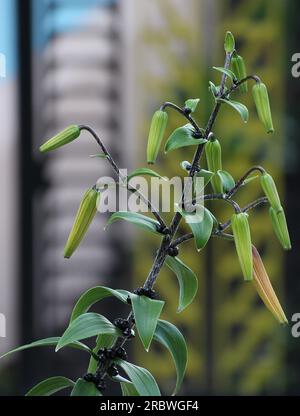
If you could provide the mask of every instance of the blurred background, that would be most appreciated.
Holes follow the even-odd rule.
[[[163,101],[173,101],[181,106],[187,98],[201,97],[197,119],[201,125],[205,124],[213,104],[208,92],[208,79],[218,82],[219,74],[210,67],[224,65],[223,39],[226,29],[234,33],[239,53],[245,58],[249,73],[258,73],[269,87],[276,133],[271,137],[266,135],[256,116],[250,94],[241,98],[250,110],[250,122],[244,128],[238,115],[229,109],[223,109],[213,131],[222,140],[224,167],[237,178],[251,165],[263,164],[277,180],[286,207],[293,247],[291,252],[283,253],[272,231],[266,207],[252,212],[250,220],[255,243],[262,255],[267,269],[289,319],[300,310],[299,219],[300,200],[297,194],[300,176],[299,105],[300,81],[291,75],[292,55],[300,51],[298,19],[300,4],[297,0],[151,0],[0,0],[0,42],[1,64],[0,93],[0,177],[2,194],[0,209],[0,313],[6,316],[6,337],[0,337],[0,354],[13,347],[39,338],[60,335],[68,321],[74,302],[82,291],[92,286],[103,285],[131,290],[144,282],[159,240],[120,223],[104,231],[107,215],[98,215],[82,245],[71,260],[63,260],[63,248],[83,192],[101,176],[111,174],[110,167],[102,160],[87,157],[98,150],[88,136],[67,147],[46,156],[39,154],[38,147],[44,140],[71,123],[87,124],[95,128],[109,147],[121,167],[130,169],[145,166],[145,149],[150,118]],[[291,336],[291,326],[281,328],[262,304],[252,285],[244,285],[233,245],[213,239],[203,253],[196,254],[192,242],[182,246],[180,256],[199,276],[199,291],[195,302],[182,314],[175,314],[178,291],[175,277],[164,267],[156,288],[166,303],[163,317],[175,323],[184,333],[189,346],[189,363],[186,380],[180,392],[185,395],[271,395],[300,394],[300,340]],[[0,361],[0,395],[21,395],[41,379],[53,375],[64,375],[75,378],[84,374],[88,358],[81,351],[67,350],[57,354],[45,347],[20,353]],[[146,367],[158,378],[163,391],[169,394],[176,375],[167,351],[155,348],[146,355],[136,341],[130,344],[130,359]],[[170,177],[180,173],[179,161],[192,159],[192,150],[187,148],[160,158],[157,171]],[[126,315],[126,310],[113,300],[103,302],[94,309],[112,318]],[[253,181],[247,190],[240,190],[238,201],[243,205],[260,193],[258,182]],[[183,121],[175,114],[170,114],[169,133]],[[219,220],[225,220],[231,212],[217,205],[215,211]],[[112,393],[118,394],[117,386],[112,386]]]

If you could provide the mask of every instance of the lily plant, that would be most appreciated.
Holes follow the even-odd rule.
[[[137,169],[125,177],[103,142],[91,127],[84,125],[72,125],[39,147],[42,153],[49,152],[80,138],[82,131],[87,131],[95,139],[101,150],[101,156],[111,165],[120,185],[126,186],[129,192],[136,193],[150,209],[152,217],[138,213],[121,211],[112,213],[108,225],[120,220],[128,221],[146,232],[155,233],[161,240],[151,268],[143,285],[132,292],[127,290],[98,286],[91,288],[81,295],[74,307],[67,327],[61,336],[39,340],[7,352],[3,357],[25,349],[51,345],[57,353],[64,348],[74,348],[82,350],[89,359],[87,368],[75,381],[63,376],[52,377],[40,382],[28,392],[29,396],[50,395],[63,389],[70,389],[70,396],[102,396],[106,390],[106,380],[110,379],[120,384],[120,393],[124,396],[159,396],[161,393],[157,382],[148,369],[133,364],[126,353],[127,342],[137,336],[147,352],[154,341],[168,349],[174,362],[177,375],[172,395],[179,393],[184,378],[188,357],[188,349],[183,334],[172,323],[160,318],[165,302],[157,297],[154,287],[162,268],[166,266],[174,272],[179,282],[179,299],[177,312],[181,312],[190,305],[196,295],[198,284],[196,275],[179,257],[179,245],[193,240],[198,251],[203,249],[211,237],[225,238],[230,245],[234,242],[243,277],[247,284],[253,284],[262,300],[280,324],[287,324],[287,319],[276,295],[257,249],[252,244],[248,216],[251,210],[263,204],[269,204],[270,223],[283,249],[288,250],[291,245],[284,211],[272,176],[261,166],[250,167],[240,179],[235,180],[230,173],[222,169],[222,153],[221,144],[212,131],[216,119],[223,105],[229,106],[238,112],[243,122],[248,122],[248,110],[245,105],[232,99],[234,93],[247,94],[252,82],[252,93],[258,116],[268,134],[274,131],[267,88],[257,75],[247,75],[244,59],[236,53],[234,36],[227,31],[224,44],[225,54],[225,66],[212,68],[220,73],[221,78],[219,86],[209,81],[209,88],[214,100],[214,105],[205,127],[199,126],[193,117],[200,99],[188,99],[182,107],[166,101],[154,114],[151,122],[147,150],[147,164],[154,164],[160,151],[168,122],[169,111],[177,111],[182,117],[185,123],[176,129],[166,141],[164,148],[165,154],[187,146],[193,146],[195,150],[192,160],[181,164],[191,184],[184,187],[171,223],[167,224],[162,214],[139,190],[130,184],[130,178],[143,175],[160,176],[150,168]],[[64,257],[70,259],[78,249],[96,213],[102,190],[94,184],[85,193],[81,202],[64,250]],[[212,211],[201,205],[201,209],[191,212],[186,210],[184,199],[188,186],[193,186],[195,178],[202,178],[205,185],[201,200],[220,200],[232,207],[232,215],[226,222],[220,223]],[[116,317],[112,322],[100,314],[89,311],[93,305],[107,297],[113,297],[129,307],[127,317]],[[241,207],[234,198],[239,189],[254,180],[259,180],[263,195]],[[179,226],[184,220],[190,228],[190,233],[180,235]],[[82,340],[95,338],[94,348],[87,345]],[[201,160],[205,156],[208,168],[203,170]],[[201,201],[195,197],[191,203],[196,208]]]

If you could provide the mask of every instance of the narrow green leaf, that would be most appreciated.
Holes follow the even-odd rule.
[[[203,206],[201,210],[200,208],[198,213],[197,211],[190,213],[183,211],[181,213],[186,222],[189,226],[193,234],[197,250],[200,251],[207,243],[211,235],[212,230],[213,226],[213,219],[209,211],[205,208]]]
[[[115,290],[107,287],[101,286],[97,286],[88,290],[80,296],[73,309],[70,321],[71,322],[75,319],[82,314],[87,312],[90,308],[93,305],[97,302],[105,298],[110,297],[115,297],[123,303],[127,303],[127,297],[131,294],[125,290]]]
[[[258,178],[259,178],[260,175],[255,175],[251,176],[244,180],[243,185],[245,185]]]
[[[198,194],[206,187],[211,180],[215,173],[204,169],[201,169],[199,173],[198,171],[194,177],[194,181],[196,177],[197,178],[203,178],[203,186],[199,184],[198,186],[198,183],[200,181],[195,181],[197,188],[196,190]]]
[[[55,376],[57,377],[52,377],[45,380],[44,380],[36,385],[27,392],[26,396],[49,396],[53,394],[66,388],[74,387],[75,383],[73,381],[67,378],[60,376]]]
[[[129,182],[133,177],[140,176],[144,176],[142,175],[148,176],[160,178],[164,180],[167,180],[167,178],[161,176],[161,175],[154,171],[148,168],[139,168],[130,173],[127,177],[127,182]]]
[[[177,379],[175,388],[172,394],[173,395],[177,394],[181,386],[184,376],[186,370],[188,353],[186,343],[184,338],[180,331],[174,325],[169,322],[163,320],[159,320],[156,329],[154,336],[154,339],[159,342],[167,348],[171,354],[174,362],[177,374]]]
[[[118,359],[114,362],[120,366],[130,379],[139,395],[144,396],[161,396],[159,388],[154,378],[151,373],[147,370],[143,368],[122,360]]]
[[[120,382],[122,392],[122,396],[140,396],[140,395],[134,386],[134,384],[130,382],[131,383]]]
[[[193,112],[195,111],[200,101],[200,98],[195,98],[197,99],[189,99],[185,101],[185,108],[190,109],[192,113]]]
[[[222,184],[223,188],[223,192],[227,192],[235,186],[235,182],[232,176],[226,171],[222,170],[218,170],[216,174],[219,178]]]
[[[207,142],[207,140],[202,138],[197,138],[193,137],[195,131],[192,125],[190,124],[186,124],[185,126],[177,128],[170,136],[167,141],[165,147],[165,153],[180,148],[193,145],[199,145],[199,144]]]
[[[196,276],[192,270],[187,266],[177,257],[173,257],[167,256],[165,263],[175,274],[178,280],[179,286],[179,300],[178,307],[177,311],[178,313],[184,310],[193,300],[197,292],[198,286],[198,280]]]
[[[209,81],[209,90],[212,94],[214,98],[215,99],[218,93],[218,89],[216,85],[211,81]]]
[[[247,108],[244,104],[231,100],[227,99],[217,98],[217,102],[220,102],[225,103],[229,105],[235,109],[240,115],[245,124],[246,122],[247,124],[249,117],[249,113]]]
[[[96,153],[98,154],[93,154],[88,157],[92,158],[98,158],[105,159],[108,157],[103,153]]]
[[[158,300],[151,299],[145,296],[140,296],[133,294],[130,295],[136,325],[139,336],[146,350],[148,352],[158,320],[165,302]]]
[[[53,337],[49,338],[43,339],[30,343],[30,344],[23,345],[14,349],[9,351],[1,356],[0,359],[10,355],[16,352],[18,352],[32,348],[40,347],[45,346],[56,346],[60,338],[61,337]],[[76,342],[69,344],[68,347],[69,347],[82,350],[91,353],[91,349],[83,343],[76,341]]]
[[[159,234],[158,230],[160,226],[159,222],[153,219],[141,214],[132,212],[123,211],[119,211],[111,215],[111,216],[107,224],[107,226],[118,220],[124,220],[130,222],[139,227],[143,229],[151,232],[157,234]]]
[[[117,329],[108,319],[101,315],[96,313],[86,313],[81,315],[77,318],[71,322],[69,326],[61,337],[57,345],[56,350],[57,351],[69,344],[75,341],[88,338],[96,335],[103,334],[119,335],[119,332]]]
[[[217,67],[213,66],[213,70],[214,69],[224,74],[234,81],[237,81],[237,78],[233,71],[232,71],[229,69],[222,67]]]
[[[71,393],[71,396],[103,396],[100,392],[96,387],[94,383],[85,381],[81,378],[79,378],[76,382],[76,383]]]

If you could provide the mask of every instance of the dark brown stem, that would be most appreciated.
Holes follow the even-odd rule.
[[[170,233],[163,238],[150,271],[143,287],[146,289],[152,289],[168,254],[168,251],[172,243],[172,240],[176,233],[182,218],[181,214],[178,211],[174,216],[169,229]],[[195,153],[189,173],[189,177],[193,178],[198,169],[199,162],[203,153],[205,143],[199,145]],[[217,102],[209,118],[204,134],[204,138],[208,138],[219,111],[221,104]],[[169,103],[165,103],[165,106],[169,106],[180,112],[183,116],[187,118],[199,133],[201,130],[188,114],[174,104]],[[224,91],[226,79],[226,74],[223,73],[220,90],[220,98]],[[122,346],[127,341],[122,337],[118,337],[113,347]],[[225,64],[225,68],[230,67],[231,54],[226,54]],[[101,367],[101,374],[104,379],[109,363],[107,363]],[[106,155],[107,151],[103,145],[99,143],[100,146]],[[186,190],[184,188],[181,201],[183,203]],[[128,319],[132,322],[132,312],[128,315]],[[134,327],[133,322],[131,327]]]
[[[268,200],[266,197],[263,197],[259,198],[245,206],[241,211],[242,212],[246,212],[258,206],[268,202]],[[228,220],[228,221],[220,225],[219,228],[222,231],[229,227],[231,224],[231,220]]]
[[[266,197],[262,197],[250,203],[241,209],[241,212],[246,212],[263,204],[268,202],[268,199]],[[213,232],[211,236],[218,236],[223,237],[227,236],[228,237],[229,235],[223,232],[226,229],[231,225],[231,220],[228,220],[228,221],[224,223],[219,225],[218,229]],[[175,247],[186,241],[188,241],[194,238],[194,236],[192,233],[188,233],[172,241],[171,248]]]
[[[244,185],[244,182],[247,177],[253,172],[255,171],[259,171],[262,175],[265,171],[264,168],[263,168],[259,166],[255,166],[251,168],[236,182],[236,183],[234,187],[227,192],[226,197],[228,199],[232,197],[237,191],[240,187]]]
[[[169,107],[175,110],[185,117],[190,123],[194,128],[197,133],[200,133],[201,131],[200,127],[197,124],[190,114],[186,112],[186,111],[175,104],[170,102],[166,102],[159,108],[162,110],[163,110],[168,107]]]
[[[106,158],[110,164],[117,175],[119,180],[124,184],[125,184],[128,190],[133,193],[137,193],[141,199],[148,207],[152,213],[158,221],[162,229],[163,228],[167,228],[167,226],[163,219],[156,208],[153,205],[140,191],[131,185],[127,184],[127,177],[121,174],[120,170],[110,153],[105,146],[102,141],[93,129],[88,126],[80,125],[80,130],[85,130],[89,132],[94,138],[104,154],[105,154]]]

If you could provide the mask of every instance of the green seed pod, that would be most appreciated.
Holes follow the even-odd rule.
[[[239,55],[235,53],[234,53],[231,61],[232,69],[236,76],[238,80],[239,81],[247,77],[247,75],[245,63],[243,58]],[[248,89],[248,87],[247,82],[243,82],[239,87],[240,92],[243,93],[247,93]]]
[[[283,208],[280,209],[276,211],[273,207],[270,207],[269,212],[269,213],[271,220],[273,229],[278,239],[282,246],[285,250],[290,250],[291,248],[291,244],[285,214]]]
[[[154,164],[156,160],[161,144],[167,124],[168,116],[166,112],[161,110],[159,110],[154,113],[151,123],[148,139],[147,152],[147,160],[149,164]]]
[[[276,211],[281,209],[281,204],[280,200],[275,183],[271,175],[267,173],[265,173],[261,175],[260,179],[261,185],[266,196],[267,197],[270,204],[275,210]]]
[[[80,130],[79,126],[75,125],[71,125],[61,132],[52,138],[50,139],[42,145],[41,145],[39,149],[42,153],[54,150],[71,142],[77,138],[78,138],[80,134]]]
[[[205,151],[208,168],[211,172],[215,173],[219,170],[222,170],[222,156],[221,145],[217,139],[214,139],[207,142],[205,146]],[[218,176],[219,175],[214,175],[211,180],[211,184],[214,192],[217,193],[223,193],[223,187],[222,182]]]
[[[244,213],[233,214],[231,221],[234,238],[236,249],[241,267],[243,272],[244,280],[249,281],[253,280],[253,264],[252,247],[251,240],[250,229],[248,221],[248,214]]]
[[[81,242],[85,235],[89,226],[95,215],[97,211],[97,200],[99,193],[95,187],[92,187],[85,193],[78,209],[75,220],[68,238],[64,251],[64,258],[70,258]]]
[[[226,53],[232,53],[234,51],[235,47],[235,42],[233,34],[229,31],[227,31],[225,37],[224,48]]]
[[[258,116],[260,120],[266,129],[268,134],[274,132],[271,112],[268,94],[265,84],[261,82],[257,82],[252,88],[252,92]]]

